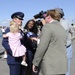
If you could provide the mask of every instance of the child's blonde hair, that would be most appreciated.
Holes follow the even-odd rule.
[[[19,25],[14,22],[15,21],[10,21],[10,32],[14,33],[19,31]]]

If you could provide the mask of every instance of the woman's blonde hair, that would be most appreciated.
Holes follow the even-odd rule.
[[[19,31],[19,25],[17,24],[15,23],[17,22],[11,21],[10,22],[10,32],[14,33]]]
[[[60,21],[61,17],[60,13],[56,10],[54,9],[50,10],[47,11],[47,16],[49,16],[49,15],[55,20],[56,20]]]

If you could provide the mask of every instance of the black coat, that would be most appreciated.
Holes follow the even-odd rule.
[[[34,33],[31,35],[29,35],[29,32],[26,32],[24,35],[24,41],[25,39],[24,44],[27,49],[32,51],[32,53],[35,53],[37,46],[37,41],[33,41],[29,38],[33,37],[37,37]]]

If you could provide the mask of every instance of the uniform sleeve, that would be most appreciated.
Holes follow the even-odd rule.
[[[9,36],[9,32],[5,34],[7,35],[5,36]]]
[[[49,25],[45,25],[44,27],[43,25],[42,34],[41,32],[40,42],[38,46],[33,60],[33,64],[36,66],[38,66],[43,58],[43,57],[47,50],[48,46],[50,42],[50,40],[52,33],[50,29]]]
[[[2,43],[3,48],[4,47],[7,52],[7,53],[12,55],[12,52],[8,43],[8,38],[3,38]],[[6,35],[10,30],[7,28],[5,32]]]
[[[21,40],[21,44],[24,45],[25,44],[25,40],[23,31],[21,29],[20,35],[21,33],[22,38],[19,40]]]

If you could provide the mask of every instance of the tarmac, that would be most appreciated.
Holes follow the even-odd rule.
[[[9,68],[7,64],[7,59],[3,59],[4,48],[3,48],[1,44],[2,42],[1,38],[0,40],[0,75],[9,75]]]
[[[3,53],[4,49],[1,44],[1,38],[0,41],[0,75],[9,75],[9,68],[7,64],[7,59],[3,59],[2,56],[3,58]],[[70,75],[75,75],[75,40],[73,40],[72,43],[73,49],[73,53],[71,61],[71,69],[70,72],[71,70]]]

